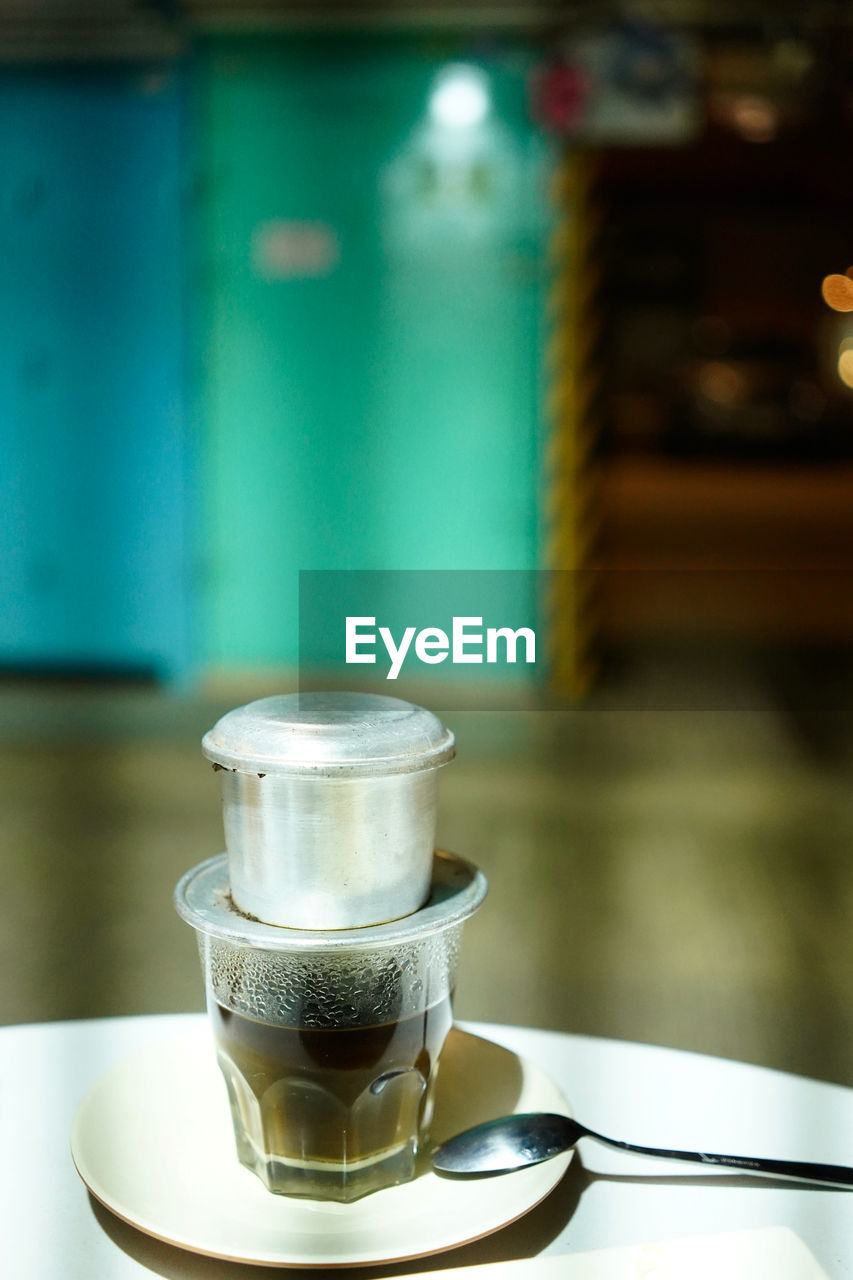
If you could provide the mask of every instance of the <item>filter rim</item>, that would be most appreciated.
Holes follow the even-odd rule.
[[[452,853],[437,848],[434,853],[430,896],[424,906],[409,915],[384,923],[337,930],[310,930],[267,924],[240,911],[231,900],[227,853],[220,853],[190,869],[179,880],[174,892],[174,904],[179,915],[198,932],[241,945],[263,950],[288,950],[322,952],[378,948],[422,939],[464,921],[482,904],[488,889],[486,877],[475,865]]]

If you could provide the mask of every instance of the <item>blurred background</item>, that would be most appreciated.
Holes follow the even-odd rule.
[[[673,1045],[853,1083],[853,678],[853,177],[853,20],[843,2],[758,4],[679,0],[585,4],[159,0],[0,0],[0,871],[1,1022],[202,1008],[194,941],[170,905],[181,872],[223,847],[217,782],[198,750],[201,734],[230,706],[297,686],[299,570],[526,570],[550,661],[535,690],[458,685],[429,697],[458,735],[459,759],[443,774],[440,842],[483,866],[493,889],[468,929],[456,1001],[458,1015]]]

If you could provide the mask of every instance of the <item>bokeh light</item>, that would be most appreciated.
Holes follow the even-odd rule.
[[[848,312],[853,310],[853,280],[846,274],[833,273],[825,277],[822,283],[821,291],[824,301],[833,309],[840,312]]]
[[[849,387],[853,388],[853,339],[847,338],[840,345],[837,367],[839,376],[844,384]]]
[[[452,128],[468,128],[478,125],[486,118],[491,104],[488,80],[484,73],[474,66],[463,64],[453,64],[445,69],[438,78],[430,96],[429,109],[431,117],[437,124]]]

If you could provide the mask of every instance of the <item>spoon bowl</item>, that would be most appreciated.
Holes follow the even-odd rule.
[[[573,1147],[585,1131],[572,1118],[554,1113],[528,1113],[511,1115],[476,1126],[447,1141],[432,1154],[432,1164],[437,1171],[456,1175],[507,1172],[547,1160]]]

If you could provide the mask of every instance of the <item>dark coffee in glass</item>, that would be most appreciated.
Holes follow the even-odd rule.
[[[212,1002],[211,1011],[219,1061],[228,1089],[241,1161],[258,1173],[272,1191],[326,1198],[332,1186],[338,1199],[354,1199],[380,1187],[412,1176],[419,1136],[422,1140],[430,1116],[439,1056],[453,1019],[448,995],[431,1008],[379,1025],[331,1027],[269,1025]]]

